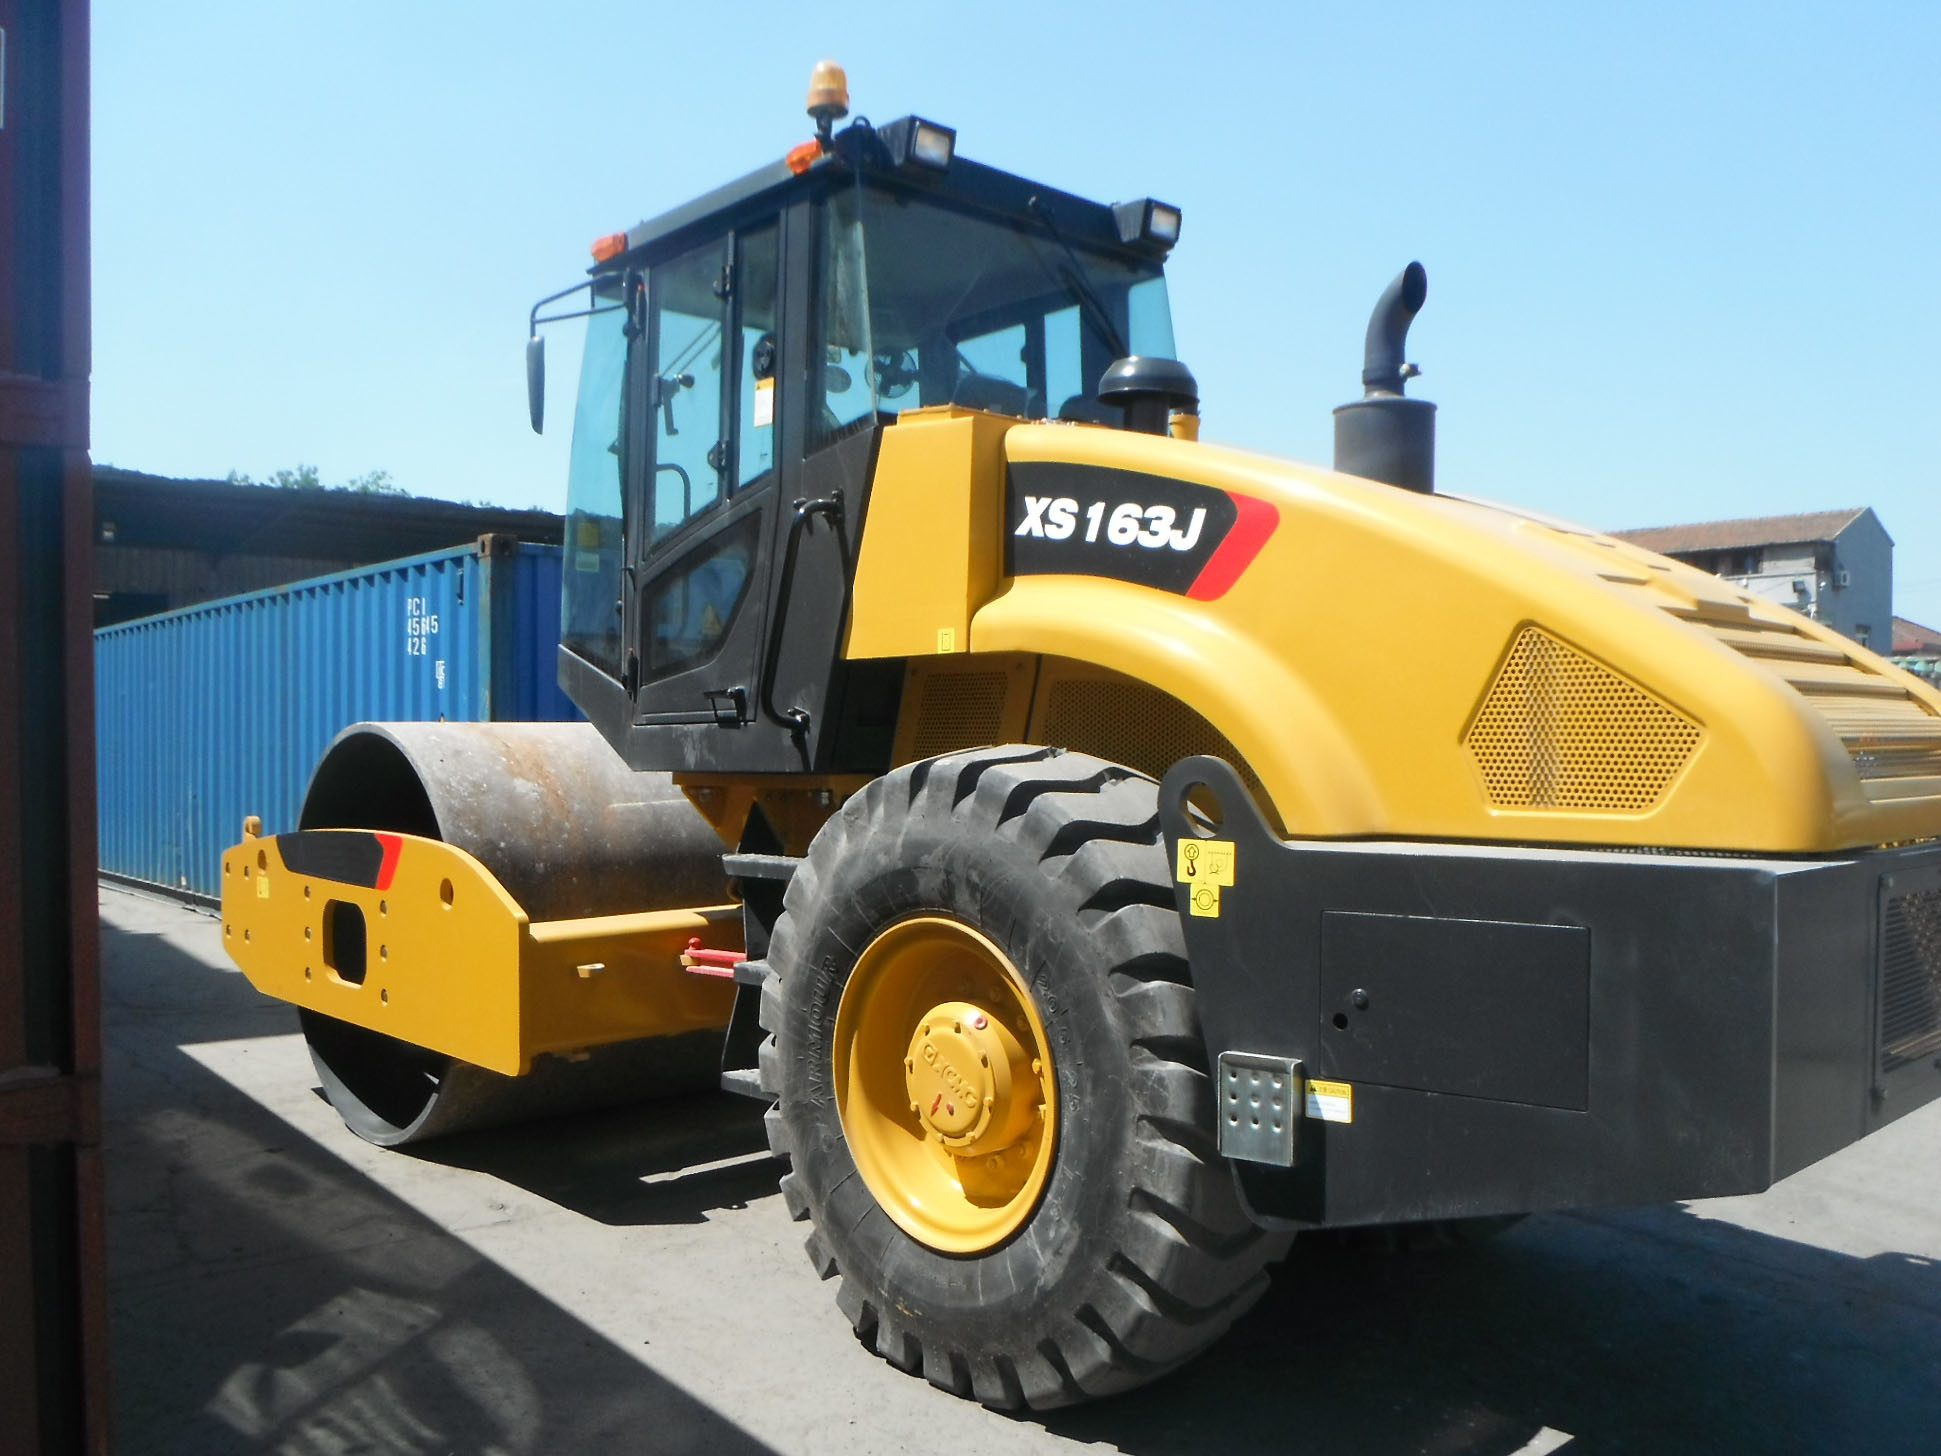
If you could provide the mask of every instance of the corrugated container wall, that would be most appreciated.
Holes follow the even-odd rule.
[[[261,814],[265,833],[294,830],[310,773],[334,734],[353,721],[564,721],[581,717],[556,686],[560,577],[559,550],[487,536],[477,546],[414,557],[102,628],[94,634],[100,867],[106,873],[197,896],[218,896],[221,851],[239,838],[244,815]]]

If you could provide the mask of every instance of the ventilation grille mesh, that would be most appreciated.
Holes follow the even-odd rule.
[[[1139,683],[1113,680],[1071,679],[1054,682],[1049,691],[1042,731],[1034,735],[1042,742],[1090,754],[1129,767],[1157,779],[1182,758],[1202,754],[1221,758],[1232,766],[1258,804],[1267,802],[1263,787],[1231,741],[1196,711],[1161,691]]]
[[[1941,719],[1897,682],[1887,679],[1841,649],[1781,624],[1752,621],[1721,622],[1701,616],[1679,613],[1746,656],[1759,661],[1803,696],[1841,739],[1861,779],[1871,781],[1941,776]]]
[[[1840,737],[1862,780],[1873,780],[1941,776],[1941,719],[1927,712],[1919,702],[1898,689],[1894,696],[1853,696],[1801,689]]]
[[[925,678],[918,706],[918,718],[909,755],[914,759],[922,759],[957,750],[1000,743],[1004,739],[1003,724],[1008,675],[1002,670],[961,673],[938,673]]]
[[[1941,1052],[1941,889],[1890,896],[1884,905],[1880,1016],[1880,1070],[1884,1073]]]
[[[1653,807],[1681,771],[1700,741],[1701,727],[1673,707],[1541,629],[1530,625],[1518,632],[1464,739],[1482,774],[1490,801],[1500,808],[1640,812]]]

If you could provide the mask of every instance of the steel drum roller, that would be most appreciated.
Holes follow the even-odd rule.
[[[360,723],[343,730],[324,753],[307,789],[299,829],[360,828],[435,838],[464,849],[486,866],[535,922],[726,903],[731,898],[721,866],[722,843],[666,774],[631,771],[589,724]],[[721,1043],[719,1032],[699,1032],[595,1048],[579,1062],[544,1056],[527,1076],[513,1078],[418,1048],[358,1026],[304,1010],[301,1021],[323,1089],[352,1130],[376,1144],[397,1145],[504,1122],[716,1085]]]

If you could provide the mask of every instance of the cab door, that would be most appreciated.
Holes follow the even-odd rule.
[[[630,384],[644,428],[631,520],[641,523],[630,544],[631,652],[627,666],[637,725],[740,727],[754,719],[777,494],[778,331],[781,297],[777,222],[771,220],[714,239],[648,269],[644,343]],[[715,757],[703,748],[697,767]]]

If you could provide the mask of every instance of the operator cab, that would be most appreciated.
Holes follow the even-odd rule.
[[[587,319],[571,457],[562,594],[561,685],[634,768],[737,772],[880,772],[888,767],[902,661],[843,662],[839,651],[880,431],[910,409],[954,406],[1025,418],[1122,424],[1121,411],[1095,397],[1107,368],[1130,355],[1169,361],[1174,352],[1163,265],[1178,232],[1178,210],[1148,200],[1105,207],[954,156],[954,133],[913,117],[877,130],[861,119],[698,201],[597,243],[590,279],[534,307],[533,328],[569,316]],[[536,392],[544,386],[538,342],[527,355]]]

